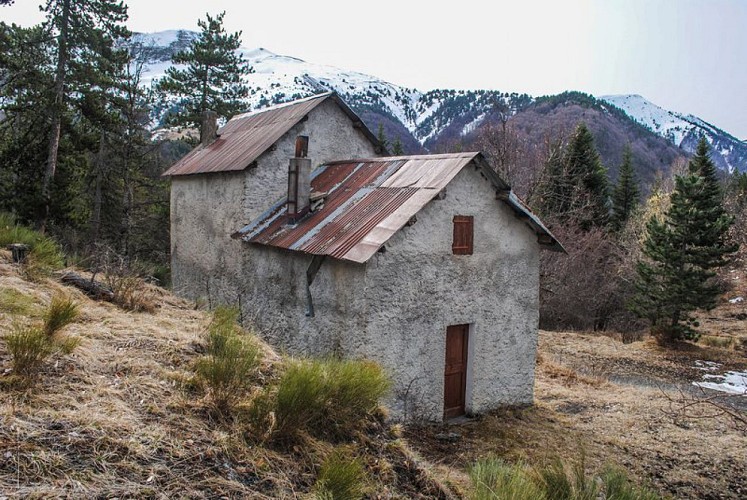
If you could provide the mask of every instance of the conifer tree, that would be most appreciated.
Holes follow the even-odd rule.
[[[392,154],[395,156],[400,156],[404,154],[402,143],[399,137],[396,137],[394,142],[392,146]]]
[[[671,204],[662,221],[655,217],[648,222],[646,239],[642,249],[646,260],[638,261],[637,268],[636,295],[631,305],[634,312],[651,321],[654,332],[666,340],[697,339],[699,334],[692,328],[698,326],[691,313],[697,309],[710,310],[715,306],[720,290],[714,279],[716,269],[726,264],[728,255],[738,250],[726,241],[727,232],[734,219],[724,211],[721,189],[718,183],[715,166],[709,157],[707,144],[702,137],[695,155],[689,163],[688,174],[675,178],[675,188],[671,196]]]
[[[124,25],[127,18],[127,7],[122,1],[112,0],[48,0],[43,9],[47,16],[45,26],[56,38],[54,57],[55,64],[53,89],[48,105],[50,124],[47,158],[40,190],[45,201],[45,211],[40,216],[40,226],[44,228],[50,209],[52,185],[57,169],[63,122],[73,96],[86,98],[94,91],[111,88],[115,73],[124,61],[124,51],[116,48],[115,42],[128,37],[130,33]]]
[[[206,13],[206,19],[197,21],[202,31],[187,49],[174,54],[171,61],[176,65],[186,65],[186,69],[179,69],[173,66],[166,71],[166,76],[159,82],[158,87],[164,93],[180,97],[183,110],[169,117],[169,122],[175,125],[189,125],[199,128],[202,114],[206,110],[215,111],[220,117],[229,118],[246,107],[242,100],[248,96],[249,89],[242,79],[254,70],[245,62],[242,54],[236,52],[240,45],[241,31],[229,34],[225,30],[223,23],[225,11],[213,17]]]
[[[604,226],[608,219],[608,182],[606,173],[594,144],[593,136],[584,123],[580,123],[562,155],[559,148],[555,148],[548,159],[545,172],[545,181],[542,189],[541,212],[549,218],[554,218],[562,222],[572,222],[587,230],[594,226]]]
[[[610,218],[610,222],[613,230],[620,230],[626,223],[638,203],[640,193],[637,178],[632,163],[632,152],[629,144],[624,148],[622,165],[620,167],[618,181],[613,190],[612,197],[612,212]]]
[[[379,123],[377,133],[377,139],[380,145],[383,150],[387,150],[389,145],[389,144],[388,140],[384,131],[383,123]]]

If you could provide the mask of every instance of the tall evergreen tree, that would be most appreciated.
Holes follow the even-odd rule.
[[[728,255],[738,250],[726,241],[727,232],[734,219],[724,211],[721,189],[716,176],[716,169],[708,154],[708,145],[702,137],[695,155],[689,163],[688,174],[675,178],[675,188],[671,196],[671,205],[662,221],[655,217],[647,223],[647,235],[642,249],[646,259],[638,262],[637,267],[636,295],[631,308],[640,316],[650,320],[655,332],[666,339],[698,339],[698,333],[692,328],[698,325],[691,313],[697,309],[710,310],[715,306],[720,290],[714,279],[716,269],[726,264]]]
[[[188,49],[176,53],[172,58],[173,64],[186,65],[186,69],[179,69],[173,66],[168,69],[165,76],[159,83],[158,88],[165,93],[180,97],[183,110],[170,116],[169,121],[176,125],[189,125],[199,128],[202,114],[206,110],[213,110],[221,117],[228,118],[241,111],[245,106],[242,100],[248,96],[249,89],[242,79],[254,70],[245,62],[242,54],[236,52],[240,45],[241,32],[226,33],[223,23],[225,11],[213,17],[206,13],[206,19],[197,21],[201,31],[199,37],[192,41]]]
[[[399,137],[396,137],[394,143],[393,141],[392,150],[392,154],[395,156],[400,156],[404,154],[403,146],[401,141]]]
[[[608,221],[608,182],[606,173],[594,144],[593,136],[585,124],[580,123],[561,157],[559,148],[553,149],[546,165],[544,185],[541,196],[541,210],[545,216],[564,222],[571,222],[577,224],[583,229],[589,229],[593,226],[603,226]]]
[[[127,19],[127,8],[124,2],[115,0],[48,0],[43,9],[46,13],[45,27],[54,34],[56,41],[54,52],[55,69],[53,90],[48,103],[50,122],[47,158],[40,190],[45,201],[45,211],[40,217],[40,225],[44,227],[50,210],[52,185],[57,169],[63,122],[69,110],[69,102],[74,95],[85,99],[98,90],[111,88],[115,73],[124,61],[124,51],[116,48],[115,42],[129,36],[129,32],[123,24]]]
[[[379,144],[383,150],[388,150],[389,144],[388,140],[384,131],[383,123],[379,123],[377,131],[377,139],[379,143]]]
[[[629,143],[625,148],[623,154],[623,160],[620,167],[618,181],[613,190],[612,197],[612,212],[610,218],[611,227],[615,230],[620,230],[626,223],[636,206],[638,205],[640,193],[637,178],[632,163],[632,153]]]

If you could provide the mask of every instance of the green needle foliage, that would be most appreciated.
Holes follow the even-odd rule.
[[[172,58],[172,63],[187,66],[184,70],[171,66],[158,86],[162,92],[179,97],[184,111],[171,116],[169,120],[174,125],[191,125],[199,129],[202,113],[207,110],[215,111],[219,116],[227,118],[243,110],[242,100],[248,96],[248,87],[243,82],[243,78],[254,70],[244,61],[242,54],[236,52],[241,42],[241,31],[227,34],[223,25],[224,11],[213,18],[208,13],[205,20],[199,20],[198,24],[201,29],[199,37],[192,41],[188,49],[177,53]]]
[[[575,223],[585,231],[595,226],[600,227],[606,224],[609,216],[608,201],[608,181],[606,171],[597,152],[591,132],[584,123],[580,123],[562,155],[559,147],[554,148],[546,165],[546,178],[543,184],[540,204],[541,212],[546,216],[564,223]]]
[[[612,213],[610,219],[610,223],[613,230],[618,231],[623,228],[638,204],[640,193],[637,178],[632,163],[632,154],[630,145],[626,145],[623,154],[623,161],[619,173],[618,181],[613,190],[612,197]]]
[[[728,255],[736,251],[737,247],[728,243],[725,238],[734,218],[724,211],[721,188],[716,175],[716,168],[709,156],[709,148],[705,139],[701,138],[696,154],[690,162],[687,175],[676,177],[674,190],[670,197],[671,204],[662,221],[655,217],[648,221],[646,239],[643,245],[643,253],[646,258],[637,263],[636,294],[631,305],[632,310],[641,317],[649,319],[652,325],[652,331],[663,341],[690,339],[696,341],[699,335],[693,328],[699,326],[690,313],[698,309],[709,310],[715,307],[720,288],[715,281],[716,269],[726,264]]]

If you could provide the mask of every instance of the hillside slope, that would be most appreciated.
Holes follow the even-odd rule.
[[[94,302],[75,290],[52,281],[37,284],[24,281],[9,262],[9,252],[0,251],[0,332],[9,332],[15,325],[37,319],[55,292],[70,294],[82,305],[82,318],[65,329],[66,334],[82,339],[81,345],[69,356],[59,357],[47,365],[35,386],[25,391],[11,387],[10,361],[4,341],[0,346],[0,497],[109,498],[293,498],[312,491],[323,458],[329,454],[334,444],[311,439],[289,449],[267,445],[249,434],[239,420],[218,421],[211,417],[206,401],[188,388],[193,365],[204,350],[204,334],[209,315],[161,289],[152,288],[158,308],[154,314],[126,312],[107,302]],[[440,491],[392,433],[384,426],[373,427],[349,443],[342,442],[360,458],[371,480],[366,488],[392,498],[412,498],[422,491],[437,499]],[[274,366],[282,359],[265,345],[261,381],[273,377]]]

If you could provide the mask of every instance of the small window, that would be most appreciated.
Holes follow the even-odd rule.
[[[473,216],[461,216],[454,216],[453,223],[453,239],[452,250],[455,255],[473,255]]]

